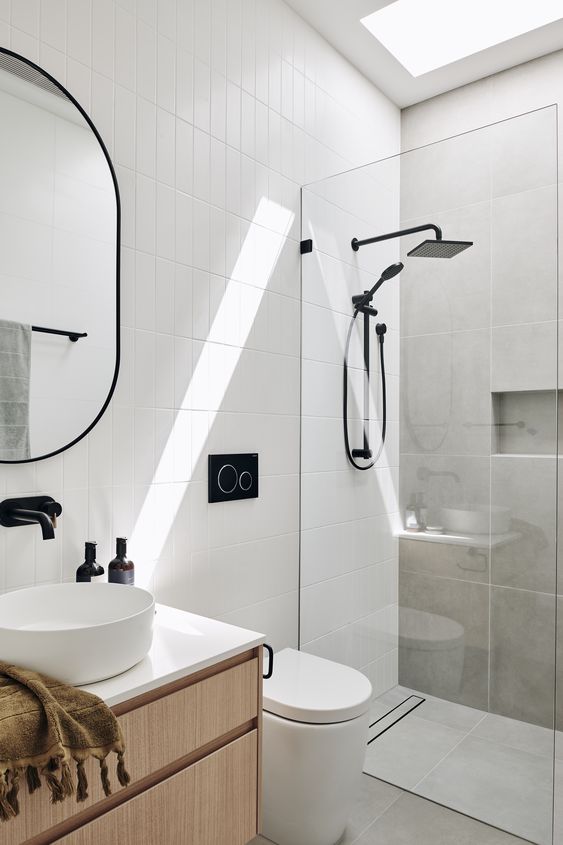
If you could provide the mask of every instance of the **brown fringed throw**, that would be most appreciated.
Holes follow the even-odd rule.
[[[92,757],[99,759],[101,780],[105,795],[112,794],[106,757],[113,752],[117,754],[117,778],[123,787],[131,782],[124,763],[124,741],[119,724],[115,716],[103,701],[94,695],[30,671],[0,662],[0,820],[7,821],[19,814],[19,786],[26,782],[30,794],[40,787],[43,780],[49,788],[52,803],[57,803],[76,793],[77,801],[84,801],[88,796],[88,786],[84,763],[87,758]],[[76,786],[71,766],[73,760],[76,764]]]

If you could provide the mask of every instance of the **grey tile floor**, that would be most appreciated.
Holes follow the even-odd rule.
[[[434,698],[425,695],[425,702],[369,745],[365,765],[365,772],[382,780],[540,845],[548,845],[552,841],[553,755],[554,736],[552,731]],[[398,687],[378,698],[373,707],[374,720],[414,692]],[[557,765],[563,765],[563,754],[558,753]],[[512,841],[484,839],[475,841]]]
[[[364,774],[359,795],[352,812],[348,828],[339,845],[418,845],[525,845],[524,840],[520,839],[404,791]],[[270,845],[269,840],[259,836],[250,845]],[[292,845],[302,845],[297,842]]]

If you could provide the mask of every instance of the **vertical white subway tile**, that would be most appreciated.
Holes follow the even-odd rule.
[[[99,73],[113,79],[115,71],[115,24],[114,3],[110,0],[95,0],[92,6],[92,61],[93,69]]]
[[[205,201],[209,201],[210,189],[210,136],[206,133],[198,129],[194,129],[194,162],[193,185],[193,193],[195,197]]]
[[[194,115],[194,63],[193,54],[183,49],[178,49],[177,54],[176,85],[176,109],[178,117],[190,123],[193,123]]]
[[[151,179],[139,173],[136,179],[136,219],[135,238],[136,248],[154,254],[155,250],[156,226],[155,213],[156,215],[156,183]]]
[[[177,262],[186,265],[191,265],[192,261],[192,239],[193,217],[193,201],[191,197],[178,191],[176,193],[176,225],[175,248],[175,257]]]
[[[193,160],[194,156],[193,143],[193,128],[190,124],[176,118],[176,148],[175,171],[175,184],[177,189],[190,195],[193,191]]]
[[[66,0],[41,0],[40,17],[40,34],[41,40],[47,43],[54,48],[61,51],[65,51],[66,47]],[[2,17],[2,12],[0,7],[0,17]],[[9,2],[5,5],[9,6]]]
[[[39,37],[39,25],[40,9],[39,0],[20,0],[12,4],[11,22],[14,27],[21,30],[35,38]]]
[[[241,90],[239,86],[229,81],[227,84],[227,105],[226,128],[226,143],[239,151],[241,146]]]
[[[194,50],[195,54],[200,60],[208,65],[210,64],[211,28],[211,5],[208,0],[193,0],[194,12],[193,32],[194,34]]]
[[[156,251],[158,256],[172,260],[175,258],[175,194],[174,189],[161,183],[157,183],[156,212]]]
[[[242,46],[242,7],[241,0],[229,0],[227,8],[228,12],[227,23],[227,78],[237,86],[241,86]]]
[[[151,102],[155,102],[156,98],[156,33],[154,29],[141,20],[137,20],[136,68],[136,89],[138,94]]]
[[[120,6],[116,5],[115,10],[115,73],[117,82],[135,92],[136,78],[136,39],[135,20],[133,16]]]
[[[226,89],[226,78],[221,74],[214,70],[211,72],[211,101],[210,130],[212,135],[218,139],[224,141],[226,137]]]
[[[174,314],[175,310],[174,293],[174,272],[175,268],[173,262],[157,257],[156,262],[156,275],[155,286],[156,294],[155,317],[155,327],[157,332],[170,334],[174,334]]]
[[[156,174],[156,106],[143,98],[137,96],[137,115],[136,128],[137,132],[136,143],[136,165],[138,172],[150,177],[154,178]]]
[[[182,5],[183,0],[179,0],[177,5],[177,0],[157,0],[157,8],[158,32],[170,39],[174,39],[176,35],[177,13],[177,6]]]
[[[67,47],[68,55],[78,61],[90,66],[91,60],[91,41],[92,37],[91,22],[91,0],[73,0],[67,6]]]
[[[211,5],[211,67],[217,72],[226,76],[227,66],[227,0],[212,0]]]
[[[155,259],[153,255],[138,251],[136,255],[135,313],[135,328],[149,331],[155,331]]]
[[[205,132],[210,132],[210,102],[211,98],[210,79],[211,72],[209,66],[196,57],[194,61],[194,125]]]
[[[136,98],[133,92],[121,86],[115,86],[115,159],[117,163],[131,169],[135,168],[136,154]]]
[[[157,180],[166,184],[173,188],[175,184],[175,171],[176,167],[175,152],[176,141],[175,134],[176,129],[174,115],[160,108],[157,108],[157,115],[156,167]]]
[[[176,48],[174,42],[159,33],[157,41],[157,75],[156,79],[157,89],[157,102],[160,107],[172,113],[175,111],[176,99]]]

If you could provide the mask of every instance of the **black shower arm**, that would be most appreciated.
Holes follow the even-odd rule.
[[[429,230],[433,230],[436,236],[436,240],[442,240],[442,231],[440,227],[434,224],[425,224],[419,226],[401,230],[367,239],[360,241],[356,238],[352,238],[351,245],[353,250],[358,251],[360,247],[366,245],[420,232]]]

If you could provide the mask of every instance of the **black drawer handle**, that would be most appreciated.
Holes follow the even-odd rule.
[[[274,652],[272,647],[265,643],[264,644],[264,649],[268,652],[269,658],[269,663],[267,672],[263,675],[263,679],[267,680],[272,677],[273,673],[274,663]]]

